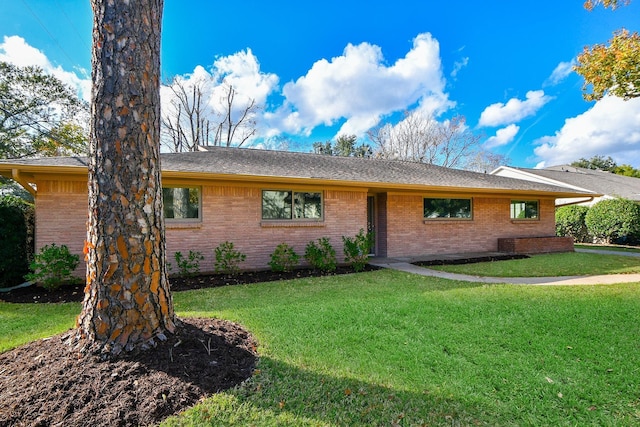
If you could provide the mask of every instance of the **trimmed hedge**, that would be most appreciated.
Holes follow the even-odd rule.
[[[640,237],[640,205],[633,201],[621,198],[615,199],[606,199],[597,203],[590,208],[585,217],[585,222],[589,232],[592,236],[601,241],[608,243],[636,243]]]
[[[573,237],[574,241],[580,243],[589,241],[589,232],[585,222],[585,218],[589,209],[589,207],[582,205],[571,205],[569,206],[564,206],[557,209],[555,214],[556,224],[556,235],[564,237]]]

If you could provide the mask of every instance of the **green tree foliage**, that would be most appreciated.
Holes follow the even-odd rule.
[[[640,170],[635,168],[631,165],[625,164],[618,166],[614,160],[609,156],[606,157],[597,155],[589,159],[582,158],[577,161],[572,162],[571,166],[595,170],[601,170],[611,172],[620,175],[632,177],[640,177]]]
[[[43,247],[38,254],[35,255],[34,260],[29,266],[33,272],[26,275],[26,279],[37,284],[50,291],[57,289],[61,286],[67,284],[74,284],[81,283],[81,279],[73,276],[73,272],[79,263],[79,256],[71,253],[66,245],[57,246],[56,244],[51,244]]]
[[[633,242],[640,238],[640,205],[633,201],[621,198],[609,199],[600,201],[590,208],[585,217],[585,222],[589,232],[594,237],[607,243],[621,242],[619,243]]]
[[[336,140],[335,144],[330,141],[322,142],[313,142],[313,149],[314,153],[319,154],[348,157],[365,157],[367,158],[372,156],[373,152],[371,148],[368,144],[363,143],[359,145],[356,145],[357,141],[356,135],[340,135]]]
[[[35,67],[20,67],[0,61],[0,158],[12,159],[40,155],[48,156],[55,155],[66,155],[86,152],[88,138],[84,130],[76,120],[80,112],[87,111],[87,107],[72,90],[55,77],[44,73],[42,69]]]
[[[583,86],[583,95],[586,100],[599,100],[608,93],[626,100],[640,96],[640,35],[636,32],[631,33],[624,28],[615,32],[608,45],[602,44],[597,44],[593,46],[586,46],[578,57],[578,65],[574,66],[575,71],[585,79]],[[618,6],[630,4],[630,0],[586,0],[585,9],[591,10],[598,5],[602,5],[606,8],[616,9]]]
[[[24,275],[29,272],[29,264],[34,252],[33,243],[34,209],[32,205],[17,197],[11,196],[2,196],[0,200],[0,287],[9,287],[22,283]]]
[[[600,170],[614,172],[617,166],[616,162],[609,156],[606,159],[604,156],[596,155],[589,159],[581,158],[577,161],[572,162],[571,166],[594,170]]]
[[[585,218],[589,209],[587,206],[581,205],[571,205],[557,208],[555,215],[556,223],[556,233],[558,236],[569,237],[573,237],[574,241],[579,243],[588,241],[589,233],[585,222]]]

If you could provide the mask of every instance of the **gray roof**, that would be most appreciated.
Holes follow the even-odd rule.
[[[529,192],[538,194],[551,193],[564,196],[568,195],[585,194],[585,192],[541,183],[414,162],[321,155],[306,153],[237,148],[209,147],[207,152],[163,153],[161,157],[163,176],[181,176],[209,174],[218,176],[223,175],[231,179],[249,179],[253,177],[267,178],[272,177],[282,183],[282,178],[298,181],[335,181],[336,184],[345,183],[383,188],[403,188],[436,187],[441,191],[473,191],[504,192],[509,190],[519,193]],[[23,166],[24,172],[28,173],[30,167],[77,167],[86,168],[87,159],[75,157],[58,157],[0,161],[0,172],[10,164]]]
[[[632,200],[640,201],[640,178],[630,177],[616,174],[606,171],[574,167],[569,165],[559,165],[541,169],[535,169],[513,168],[529,173],[582,189],[609,196],[626,198]]]

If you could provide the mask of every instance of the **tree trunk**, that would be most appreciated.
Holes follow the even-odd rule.
[[[85,351],[99,351],[105,354],[117,355],[121,352],[153,346],[156,340],[166,340],[166,334],[174,332],[176,321],[167,277],[159,150],[160,112],[159,91],[160,55],[160,37],[163,0],[91,0],[94,15],[92,61],[92,100],[89,169],[89,214],[87,239],[85,246],[87,265],[87,281],[82,311],[77,322],[79,337]]]

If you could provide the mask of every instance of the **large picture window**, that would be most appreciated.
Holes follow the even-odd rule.
[[[262,195],[262,218],[266,220],[321,220],[323,211],[322,206],[322,192],[302,192],[286,190],[263,190]]]
[[[163,189],[164,217],[168,220],[195,220],[200,219],[200,188],[196,187],[168,187]]]
[[[453,218],[460,219],[472,219],[472,199],[429,198],[424,198],[424,218],[427,219]]]
[[[510,213],[511,219],[539,219],[539,204],[537,200],[512,200],[511,203]]]

